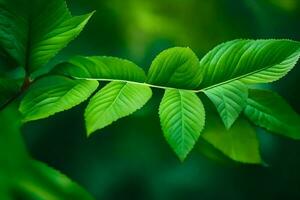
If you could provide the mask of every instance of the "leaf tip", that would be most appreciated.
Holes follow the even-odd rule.
[[[185,155],[178,155],[178,157],[181,163],[183,163],[185,160],[187,156]]]

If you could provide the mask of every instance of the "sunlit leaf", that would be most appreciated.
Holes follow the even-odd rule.
[[[99,129],[103,128],[108,125],[121,118],[129,115],[140,108],[145,105],[147,101],[151,98],[152,94],[151,89],[147,86],[130,83],[123,82],[119,82],[115,81],[108,84],[92,97],[87,108],[86,109],[85,114],[86,126],[88,135]]]
[[[226,128],[229,129],[233,124],[239,116],[242,111],[243,111],[245,106],[246,106],[248,94],[248,89],[246,85],[239,81],[235,81],[207,90],[204,91],[205,93],[213,103],[217,109]]]
[[[159,111],[160,120],[164,135],[166,139],[177,155],[182,162],[191,150],[192,150],[199,137],[201,132],[204,127],[205,121],[205,111],[203,105],[201,101],[196,94],[189,91],[180,90],[176,89],[168,89],[165,93],[163,98],[160,104]]]
[[[286,75],[295,65],[300,55],[300,43],[295,41],[287,40],[276,40],[273,39],[269,40],[236,40],[224,43],[216,47],[201,59],[200,66],[204,71],[203,81],[200,88],[208,88],[236,80],[240,80],[246,83],[265,83],[277,80]]]
[[[39,80],[31,86],[26,94],[23,99],[20,106],[20,110],[24,117],[24,121],[30,121],[49,117],[49,116],[62,111],[67,110],[79,104],[84,101],[95,91],[98,86],[98,81],[77,80],[73,80],[65,77],[57,76],[49,76]]]
[[[166,50],[162,52],[156,57],[152,63],[150,68],[148,74],[147,82],[152,84],[171,87],[185,89],[193,89],[197,88],[202,80],[202,68],[200,68],[198,58],[190,48],[175,47]]]
[[[124,80],[129,81],[144,82],[146,78],[145,72],[142,69],[132,62],[127,60],[114,57],[97,56],[91,57],[84,57],[78,56],[73,58],[69,61],[56,66],[52,73],[60,74],[68,76],[82,79],[111,80]]]

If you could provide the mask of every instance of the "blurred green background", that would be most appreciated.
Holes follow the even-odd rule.
[[[273,135],[258,129],[262,155],[268,166],[253,166],[208,159],[200,153],[199,145],[193,151],[185,162],[181,164],[166,142],[161,131],[157,112],[159,101],[162,96],[162,91],[154,90],[154,97],[144,108],[133,115],[122,119],[110,126],[98,132],[88,139],[85,135],[83,113],[86,103],[66,112],[60,113],[48,119],[29,123],[22,127],[22,133],[27,147],[32,157],[46,163],[62,172],[80,184],[97,199],[116,200],[123,199],[142,200],[229,199],[233,200],[246,199],[300,199],[300,142]],[[160,51],[173,46],[190,46],[200,58],[219,43],[238,38],[288,38],[300,41],[300,0],[126,0],[70,0],[66,2],[74,14],[82,14],[93,10],[97,11],[81,35],[66,48],[49,64],[48,68],[75,55],[108,55],[126,58],[135,62],[147,70],[153,59]],[[300,63],[289,75],[272,85],[295,109],[299,114],[300,110],[299,80]]]

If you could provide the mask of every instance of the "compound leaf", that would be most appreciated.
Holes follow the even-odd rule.
[[[165,50],[156,57],[152,63],[148,73],[147,82],[152,84],[171,87],[183,89],[194,89],[198,87],[202,80],[202,70],[199,65],[199,61],[197,57],[194,53],[190,48],[176,47]]]
[[[279,79],[287,74],[295,65],[300,55],[300,43],[295,41],[287,40],[277,40],[272,39],[268,40],[236,40],[224,43],[216,47],[201,59],[200,66],[204,71],[204,77],[200,88],[210,88],[222,84],[236,80],[240,80],[246,83],[268,83]]]
[[[250,89],[249,92],[249,96],[246,107],[244,111],[245,114],[253,123],[270,131],[281,135],[295,139],[300,139],[300,119],[299,114],[297,114],[283,98],[274,92],[265,90]]]
[[[85,116],[87,133],[89,135],[95,131],[101,129],[119,119],[123,117],[127,116],[131,114],[135,111],[139,109],[151,98],[152,94],[151,89],[147,86],[124,82],[114,81],[109,83],[97,93],[92,97],[85,112]]]
[[[183,161],[191,150],[192,150],[199,137],[201,132],[204,127],[205,121],[205,111],[202,103],[195,93],[189,91],[174,89],[167,89],[162,100],[160,104],[159,111],[160,120],[164,135],[167,141],[173,149],[181,161]]]
[[[112,80],[120,80],[140,82],[144,82],[146,78],[145,72],[142,69],[132,62],[127,60],[114,57],[99,56],[89,57],[84,57],[78,56],[71,59],[70,61],[57,65],[54,69],[52,73],[60,74],[81,79]]]
[[[248,90],[247,86],[243,83],[239,81],[235,81],[226,84],[215,87],[211,89],[203,91],[205,92],[205,93],[213,103],[217,109],[226,128],[229,129],[240,115],[247,103],[248,91]]]
[[[28,91],[24,97],[20,105],[20,110],[24,117],[24,121],[30,121],[49,117],[49,116],[54,114],[71,108],[79,104],[84,101],[95,91],[98,86],[98,81],[77,80],[73,80],[65,77],[57,76],[49,76],[39,80],[30,87]]]

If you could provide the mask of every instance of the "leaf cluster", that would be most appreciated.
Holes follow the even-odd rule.
[[[89,135],[142,108],[150,99],[152,95],[152,88],[157,88],[165,90],[158,112],[164,136],[180,160],[184,160],[196,144],[200,137],[229,157],[236,161],[248,163],[261,163],[259,152],[259,146],[255,130],[249,122],[275,133],[295,139],[300,139],[300,125],[299,115],[277,94],[271,91],[254,89],[253,85],[273,82],[285,76],[296,64],[300,55],[300,43],[295,41],[283,39],[245,40],[234,40],[218,45],[200,59],[196,55],[189,47],[175,47],[163,51],[154,59],[147,73],[133,62],[120,58],[104,56],[77,56],[56,66],[48,73],[36,78],[32,75],[43,67],[64,47],[81,32],[93,13],[80,16],[72,16],[63,0],[52,0],[45,2],[36,0],[32,1],[20,1],[18,6],[9,0],[2,0],[0,4],[1,11],[0,15],[1,27],[0,36],[1,56],[10,61],[12,68],[17,67],[24,71],[24,76],[16,78],[4,76],[0,78],[0,103],[3,107],[17,96],[22,95],[19,109],[23,116],[23,122],[46,118],[54,114],[71,108],[89,99],[89,102],[84,114],[87,133]],[[208,103],[204,100],[203,93],[216,108],[208,109]],[[107,83],[99,90],[99,83]]]

